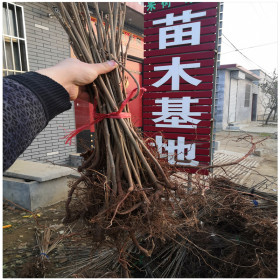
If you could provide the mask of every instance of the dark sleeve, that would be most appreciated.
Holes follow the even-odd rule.
[[[4,171],[10,167],[14,162],[25,150],[32,142],[37,135],[45,128],[49,121],[59,114],[71,108],[71,105],[68,92],[59,84],[46,76],[33,72],[29,72],[24,74],[5,77],[3,80],[3,169]]]

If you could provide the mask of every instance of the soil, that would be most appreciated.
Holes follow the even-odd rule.
[[[57,225],[62,224],[62,220],[64,216],[65,202],[61,202],[51,206],[36,210],[34,213],[41,215],[37,218],[38,224],[33,217],[24,218],[23,216],[30,216],[30,213],[26,212],[21,209],[18,209],[4,202],[3,217],[3,225],[12,225],[12,227],[3,230],[3,277],[12,278],[18,277],[24,263],[31,261],[36,256],[39,254],[39,249],[37,245],[35,234],[35,227],[39,227],[45,225]],[[66,227],[62,226],[61,231],[66,230]]]
[[[3,278],[15,278],[19,276],[23,266],[28,262],[34,261],[34,257],[39,256],[39,249],[37,245],[35,234],[35,228],[41,228],[45,225],[54,225],[61,226],[56,234],[62,234],[66,231],[67,227],[62,224],[62,220],[65,214],[65,202],[63,201],[51,206],[36,210],[35,213],[40,215],[36,220],[32,217],[23,218],[26,215],[30,215],[30,213],[14,207],[4,202],[3,217],[3,225],[12,225],[12,227],[3,230]],[[277,139],[269,138],[257,147],[263,150],[262,157],[250,156],[261,162],[255,170],[261,174],[277,178]],[[234,152],[246,154],[252,145],[244,141],[236,142],[236,138],[244,136],[244,133],[236,132],[219,132],[216,136],[216,140],[221,142],[220,146],[220,150],[226,150]],[[60,277],[58,272],[60,268],[70,264],[71,262],[71,253],[69,256],[69,251],[58,246],[49,256],[53,260],[52,265],[55,269],[51,269],[47,277]],[[80,252],[84,248],[85,252],[89,248],[88,244],[82,242],[75,242],[71,243],[71,239],[67,240],[71,245],[72,255],[75,254],[74,244],[78,243]],[[261,180],[264,177],[257,175],[255,171],[248,179],[252,184]],[[255,141],[266,137],[268,135],[252,134]],[[265,183],[262,187],[265,192]],[[267,191],[272,191],[271,188]]]
[[[278,191],[277,184],[277,163],[278,159],[277,155],[278,151],[278,141],[273,135],[264,133],[249,133],[253,136],[254,142],[267,138],[266,140],[261,143],[257,145],[257,149],[261,150],[261,157],[253,154],[249,157],[258,162],[258,164],[254,170],[246,180],[246,184],[251,187],[256,186],[259,190],[276,194],[275,193]],[[220,142],[220,150],[225,150],[238,153],[245,155],[249,150],[251,148],[251,144],[245,141],[237,141],[238,138],[241,138],[248,134],[244,133],[236,132],[227,132],[223,131],[216,134],[216,140]],[[275,182],[273,183],[267,182],[267,178],[270,181]]]

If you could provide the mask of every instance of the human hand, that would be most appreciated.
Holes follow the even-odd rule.
[[[102,63],[94,64],[90,64],[82,62],[77,59],[72,58],[68,58],[54,66],[49,68],[39,70],[35,71],[50,78],[62,85],[66,90],[69,94],[71,102],[72,101],[78,98],[82,99],[89,102],[90,98],[88,93],[86,90],[86,86],[94,81],[98,76],[98,75],[107,73],[111,71],[117,67],[117,63],[113,61],[109,61]]]

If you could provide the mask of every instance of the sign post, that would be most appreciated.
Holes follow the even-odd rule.
[[[175,165],[190,173],[196,172],[200,166],[210,166],[211,156],[212,102],[216,64],[216,41],[218,29],[217,19],[219,11],[219,3],[175,2],[146,2],[145,6],[144,25],[144,59],[143,84],[147,91],[143,97],[143,130],[145,135],[154,138],[160,156],[167,159],[170,164]],[[204,170],[204,175],[209,171]]]

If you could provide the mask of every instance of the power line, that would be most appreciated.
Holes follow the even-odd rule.
[[[234,47],[237,52],[238,52],[244,57],[248,60],[256,65],[265,72],[268,72],[259,65],[253,61],[241,52],[228,38],[223,34],[224,38]]]
[[[225,41],[223,41],[223,44],[227,45],[228,47],[233,48],[232,46]]]
[[[267,73],[269,72],[264,69],[259,65],[253,61],[241,52],[228,38],[223,34],[223,37],[234,47],[237,52],[238,52],[244,57],[251,62],[256,65],[266,73]]]
[[[240,51],[243,50],[255,48],[264,46],[269,45],[275,44],[278,42],[273,42],[269,43],[260,45],[253,46],[240,49],[239,48]],[[237,51],[236,49],[233,51],[226,52],[224,53],[220,53],[222,54],[226,54],[231,53]]]

